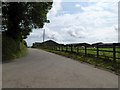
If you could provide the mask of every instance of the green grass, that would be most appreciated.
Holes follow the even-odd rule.
[[[112,60],[113,60],[112,56],[113,58],[113,52],[109,52],[99,51],[99,57],[102,58],[106,58]],[[95,48],[87,48],[87,54],[94,55],[92,56],[97,56],[97,49]],[[99,50],[102,50],[113,51],[113,48],[99,48]],[[81,53],[85,54],[85,52],[84,48],[79,48],[79,53]],[[116,53],[116,58],[120,58],[120,53]],[[73,52],[77,53],[77,48],[73,48]],[[71,52],[71,48],[69,47],[67,51],[70,52]],[[120,48],[115,48],[117,49],[115,50],[120,52]],[[120,59],[117,59],[115,60],[119,62],[120,60]],[[67,49],[64,48],[63,50],[65,51]],[[60,49],[58,48],[57,48],[58,50]]]
[[[120,62],[117,62],[115,65],[114,63],[111,59],[110,61],[109,58],[102,59],[98,59],[93,56],[88,56],[90,55],[86,56],[85,55],[81,53],[77,54],[78,53],[73,53],[62,51],[57,51],[53,50],[43,49],[49,52],[55,53],[63,56],[77,60],[81,62],[83,62],[91,64],[95,66],[96,67],[109,70],[117,74],[120,74]],[[69,51],[71,50],[69,49],[68,49]]]
[[[2,59],[3,63],[5,61],[15,60],[13,59],[18,58],[25,56],[27,53],[27,49],[25,45],[24,46],[23,41],[19,42],[15,40],[9,36],[5,34],[3,34],[2,37]]]

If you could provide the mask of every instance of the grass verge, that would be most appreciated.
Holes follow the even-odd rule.
[[[84,62],[95,66],[95,67],[109,71],[118,75],[120,75],[120,63],[115,63],[115,64],[111,61],[107,59],[99,59],[95,57],[91,56],[93,57],[89,56],[86,56],[82,54],[79,54],[67,52],[57,51],[45,49],[43,49],[43,50],[54,53],[60,55],[73,59],[79,61],[83,63]]]

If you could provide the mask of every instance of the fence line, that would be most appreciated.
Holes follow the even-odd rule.
[[[83,43],[85,44],[81,43],[83,44],[69,44],[65,45],[61,44],[53,46],[47,46],[51,49],[56,50],[69,52],[74,53],[78,53],[76,54],[82,53],[86,56],[91,54],[92,55],[96,56],[98,58],[105,57],[112,58],[112,60],[115,64],[116,62],[116,60],[120,60],[120,47],[120,43],[116,43],[106,44],[102,44],[90,45]],[[106,52],[110,54],[111,52],[112,56],[108,55],[110,56],[102,55],[100,55],[101,52],[104,52],[102,53]],[[93,52],[94,50],[95,54],[88,53],[89,51],[89,50]],[[111,50],[100,50],[102,49],[113,49]],[[118,53],[119,55],[117,55]],[[81,52],[82,51],[84,52]]]

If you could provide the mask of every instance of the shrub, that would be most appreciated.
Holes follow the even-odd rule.
[[[25,41],[22,41],[20,42],[12,38],[5,33],[2,33],[2,61],[10,60],[14,60],[13,59],[21,57],[27,54],[27,49],[25,45],[24,44]]]

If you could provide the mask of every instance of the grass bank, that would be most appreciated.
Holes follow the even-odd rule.
[[[4,62],[5,61],[9,61],[13,60],[17,58],[23,57],[23,56],[27,55],[27,49],[24,43],[24,41],[22,41],[20,42],[12,38],[4,33],[2,35],[2,61]]]
[[[111,72],[116,73],[114,74],[120,75],[120,63],[113,64],[113,62],[107,59],[99,59],[94,57],[88,56],[82,55],[84,54],[79,54],[67,52],[57,51],[53,50],[43,49],[43,50],[57,54],[70,58],[75,59],[73,60],[77,60],[83,63],[87,63],[95,66],[95,67],[110,71]]]

